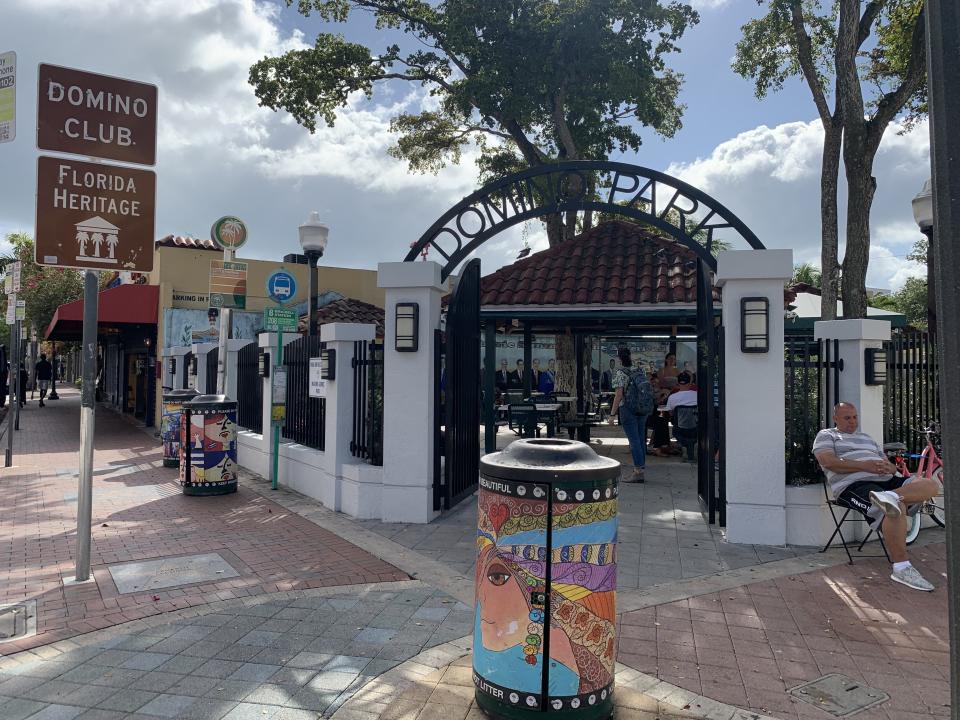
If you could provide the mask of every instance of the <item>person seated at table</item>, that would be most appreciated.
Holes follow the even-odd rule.
[[[824,472],[830,492],[837,501],[858,511],[867,518],[872,529],[881,531],[892,565],[891,580],[917,590],[932,591],[936,588],[911,565],[906,548],[907,515],[916,511],[917,507],[940,494],[943,488],[935,478],[904,478],[896,475],[896,468],[886,457],[880,445],[869,435],[859,430],[858,411],[852,403],[840,402],[834,408],[833,417],[836,427],[823,429],[817,434],[812,448],[814,456]]]
[[[647,425],[652,431],[650,443],[650,454],[657,456],[664,457],[671,455],[670,448],[670,434],[668,417],[664,412],[656,411],[649,416]],[[657,408],[664,405],[671,391],[660,387],[660,377],[655,374],[650,376],[650,381],[653,388]]]
[[[684,371],[677,376],[677,384],[667,401],[666,405],[673,421],[674,435],[678,441],[686,450],[685,462],[696,463],[694,450],[697,436],[697,421],[696,410],[698,403],[697,392],[691,388],[691,379],[690,374]]]
[[[672,388],[676,383],[676,379],[680,372],[676,366],[677,362],[676,353],[669,353],[665,356],[664,365],[660,370],[658,374],[661,379],[661,385],[666,388]]]
[[[500,363],[500,369],[496,372],[495,381],[495,386],[498,391],[505,392],[510,387],[509,380],[510,373],[508,369],[508,361],[504,358]]]
[[[555,364],[555,360],[551,358],[548,361],[547,369],[541,372],[538,389],[541,393],[548,394],[553,393],[555,388],[555,379],[556,375]]]

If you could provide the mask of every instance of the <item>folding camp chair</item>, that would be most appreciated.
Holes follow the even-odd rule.
[[[842,532],[841,526],[845,523],[869,522],[869,518],[858,508],[841,500],[832,498],[830,493],[825,475],[822,482],[825,498],[829,508],[835,524],[835,530],[821,552],[826,552],[831,546],[838,535],[849,560],[849,564],[853,564],[853,558],[850,552],[848,543]],[[875,531],[871,528],[869,532],[857,547],[858,556],[862,558],[883,557],[890,561],[889,555],[886,548],[882,533],[878,529],[877,534],[884,555],[862,555],[862,548],[870,539]],[[843,509],[843,514],[838,521],[837,514],[839,509]],[[851,512],[855,513],[856,517],[848,518]]]

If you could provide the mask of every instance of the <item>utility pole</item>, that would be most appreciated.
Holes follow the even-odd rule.
[[[956,132],[960,124],[960,4],[955,0],[929,0],[926,4],[926,24],[934,220],[932,251],[936,277],[938,367],[949,368],[960,352],[960,318],[955,310],[960,306],[960,135]],[[944,490],[945,502],[947,561],[947,583],[950,642],[951,718],[960,720],[960,590],[960,490],[948,482]],[[947,371],[940,375],[941,436],[944,456],[955,461],[960,457],[960,380],[955,373]]]

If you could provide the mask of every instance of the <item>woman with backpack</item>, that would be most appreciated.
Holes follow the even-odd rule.
[[[619,422],[629,442],[634,467],[632,475],[623,479],[624,482],[644,483],[646,451],[646,429],[647,417],[655,408],[653,389],[642,368],[634,367],[629,348],[621,347],[618,352],[621,366],[617,369],[612,385],[616,392],[612,402],[610,423],[612,424],[614,415],[619,414]]]

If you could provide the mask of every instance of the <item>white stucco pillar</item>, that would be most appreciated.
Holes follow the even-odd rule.
[[[196,366],[196,374],[191,377],[188,381],[189,386],[202,394],[206,394],[207,383],[206,372],[207,354],[218,347],[216,343],[195,343],[190,346]],[[188,368],[188,374],[192,371]]]
[[[786,541],[785,484],[784,311],[783,283],[793,275],[793,250],[747,250],[721,252],[718,256],[717,286],[722,287],[722,316],[724,329],[725,439],[727,514],[727,541],[735,543],[784,545]],[[744,353],[741,348],[741,298],[767,298],[769,302],[769,351],[765,353]]]
[[[439,514],[433,510],[432,495],[434,439],[434,414],[435,374],[433,346],[435,329],[439,327],[441,300],[448,284],[441,282],[441,266],[434,261],[381,263],[378,267],[378,286],[386,290],[385,316],[384,401],[384,438],[382,514],[383,521],[425,523]],[[416,303],[419,309],[418,352],[396,352],[395,347],[395,307],[400,302]]]
[[[884,385],[866,385],[866,373],[865,352],[866,348],[880,348],[891,336],[891,326],[888,320],[851,319],[847,320],[819,321],[814,323],[815,339],[838,340],[839,357],[843,364],[839,377],[839,386],[835,396],[831,395],[829,401],[833,404],[839,401],[853,403],[858,409],[861,430],[882,444],[884,440],[883,433]]]
[[[243,348],[256,341],[248,339],[229,339],[227,344],[226,389],[226,393],[229,398],[235,400],[239,399],[237,383],[238,379],[239,351]]]
[[[335,351],[335,379],[326,381],[326,410],[325,443],[326,467],[334,478],[336,487],[336,509],[355,517],[372,517],[371,508],[379,509],[381,482],[359,482],[355,479],[344,477],[344,466],[357,464],[350,450],[353,427],[353,371],[351,364],[354,353],[354,343],[358,341],[368,343],[374,339],[376,326],[372,324],[328,323],[320,327],[321,341],[325,343],[327,351]],[[368,511],[360,512],[361,507]]]

